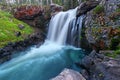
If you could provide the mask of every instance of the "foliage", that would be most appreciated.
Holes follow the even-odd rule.
[[[81,2],[90,1],[88,0],[81,0]]]
[[[112,58],[116,58],[118,55],[114,53],[110,54],[112,53],[106,53],[105,56],[112,57]]]
[[[116,50],[115,52],[111,53],[106,53],[105,55],[109,57],[116,58],[119,54],[120,56],[120,49]]]
[[[22,40],[27,37],[27,36],[33,32],[32,28],[29,28],[31,27],[26,24],[16,19],[10,14],[6,12],[2,11],[0,11],[0,47],[2,47],[8,43],[9,42],[13,42]],[[22,30],[20,30],[18,26],[19,25],[21,24],[25,26],[26,27]],[[15,34],[16,32],[20,32],[21,34],[21,36],[17,37]]]
[[[95,14],[99,14],[103,12],[104,12],[104,6],[100,5],[98,5],[95,9],[94,7],[93,13]]]
[[[116,50],[114,54],[116,54],[120,55],[120,49],[118,50]]]
[[[119,45],[120,41],[120,39],[118,38],[114,39],[113,37],[111,40],[110,49],[112,50],[116,50],[118,45]]]
[[[106,53],[105,55],[109,57],[116,58],[119,54],[120,56],[120,46],[118,46],[117,49],[118,50],[116,50],[112,53]]]
[[[120,8],[118,8],[117,7],[116,12],[120,12]]]

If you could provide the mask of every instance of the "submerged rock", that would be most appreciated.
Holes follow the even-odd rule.
[[[50,80],[86,80],[80,73],[70,69],[64,69],[58,76]]]

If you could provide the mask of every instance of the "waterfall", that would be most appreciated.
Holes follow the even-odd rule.
[[[66,44],[66,40],[70,45],[74,45],[76,38],[73,38],[77,36],[78,38],[77,42],[78,42],[79,45],[80,37],[81,33],[82,23],[84,16],[81,16],[76,19],[76,14],[77,8],[75,9],[64,12],[59,12],[57,15],[53,16],[50,22],[48,34],[47,39],[48,37],[48,40],[55,42],[59,44],[65,45]]]
[[[57,42],[59,44],[65,44],[66,39],[67,35],[68,28],[69,26],[69,22],[75,18],[76,16],[76,10],[78,9],[72,9],[74,10],[70,10],[66,12],[60,12],[56,15],[53,17],[52,18],[50,22],[48,34],[48,36],[47,36],[50,41]]]
[[[75,47],[80,47],[80,45],[81,33],[83,20],[85,16],[83,15],[79,17],[72,20],[69,24],[69,26],[67,38],[67,43],[70,45],[77,46]]]
[[[80,17],[76,19],[76,12],[77,8],[75,9],[64,12],[61,12],[56,15],[51,19],[49,27],[48,36],[47,35],[48,39],[47,39],[44,44],[37,48],[36,47],[32,47],[25,51],[19,53],[19,55],[16,51],[16,54],[18,54],[18,56],[13,58],[13,59],[5,63],[0,65],[0,80],[49,80],[54,77],[56,76],[65,68],[75,69],[78,70],[78,69],[75,63],[80,62],[80,61],[85,55],[83,50],[82,49],[71,46],[65,45],[66,43],[66,41],[70,40],[71,43],[69,44],[73,44],[75,38],[73,37],[76,35],[80,36],[81,29],[83,16]],[[67,37],[68,36],[70,37]]]

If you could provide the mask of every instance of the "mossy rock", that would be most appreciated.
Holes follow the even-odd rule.
[[[95,9],[94,7],[93,13],[95,14],[99,14],[103,12],[104,12],[104,6],[100,5],[98,5]]]

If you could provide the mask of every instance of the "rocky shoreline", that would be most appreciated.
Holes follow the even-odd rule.
[[[23,51],[27,49],[29,47],[33,45],[35,45],[39,46],[44,42],[46,35],[44,33],[40,32],[36,32],[36,33],[31,34],[28,38],[22,41],[11,43],[13,42],[9,42],[5,47],[1,48],[0,49],[0,63],[3,63],[11,59],[12,54],[16,51]]]
[[[88,13],[87,14],[86,20],[84,26],[86,29],[87,27],[86,31],[83,32],[82,36],[82,41],[84,41],[85,42],[81,44],[81,47],[87,50],[87,49],[94,50],[91,53],[84,58],[83,58],[81,62],[75,64],[79,67],[82,68],[81,72],[79,73],[72,70],[65,69],[61,74],[51,80],[55,80],[90,80],[119,80],[120,78],[120,59],[108,57],[104,55],[107,52],[100,52],[100,50],[104,50],[110,46],[107,43],[111,40],[109,36],[110,32],[105,32],[108,31],[108,27],[111,26],[111,22],[109,21],[105,21],[107,22],[109,26],[105,27],[107,25],[104,25],[103,20],[104,17],[102,15],[98,14],[93,15],[92,12],[94,11],[87,13],[88,10],[89,12],[92,9],[98,5],[98,1],[97,4],[96,2],[94,7],[94,5],[90,8],[91,3],[88,5],[89,6],[85,8],[84,5],[87,5],[85,4],[86,3],[82,4],[82,7],[84,7],[84,10],[82,10],[82,13],[80,12],[82,8],[81,7],[81,4],[77,16],[77,17],[84,13],[84,14]],[[24,50],[30,46],[32,45],[36,45],[40,46],[44,41],[45,39],[45,35],[42,33],[38,33],[38,32],[31,35],[30,35],[28,39],[26,39],[23,41],[13,43],[9,43],[8,45],[3,48],[0,49],[0,63],[2,63],[6,61],[11,59],[11,56],[14,51],[20,51]],[[97,29],[96,33],[94,29],[94,31],[91,30],[95,28],[92,26],[96,26],[99,27],[99,26],[103,26],[104,27],[103,29],[100,27],[100,29],[99,28],[101,35],[99,36],[97,35],[98,29]],[[98,25],[95,23],[94,25],[94,20],[92,19],[96,16],[97,16],[100,18],[98,19],[102,21],[98,21]],[[103,1],[99,4],[105,5],[106,5],[106,0],[100,0]],[[108,19],[106,16],[109,14],[107,13],[105,17],[105,20],[109,20]],[[116,36],[119,36],[119,31],[118,34],[114,36],[116,39]],[[113,2],[111,1],[113,0],[109,0],[108,4],[109,3]],[[109,7],[106,7],[106,9],[109,9]],[[86,41],[88,41],[88,44],[86,44]],[[109,13],[114,12],[112,11],[108,13],[111,14]],[[112,34],[112,38],[113,37],[114,34]],[[113,8],[115,6],[114,4]],[[119,25],[119,24],[120,23],[116,24]],[[36,23],[35,26],[37,23],[36,21]],[[114,29],[113,27],[112,30]],[[117,23],[116,21],[115,23]],[[114,26],[113,24],[112,26]],[[92,34],[93,33],[95,34]],[[119,40],[119,37],[118,38]],[[103,44],[106,44],[106,45]],[[91,48],[88,48],[89,47]]]
[[[97,53],[95,53],[97,52],[93,50],[91,53],[81,60],[81,62],[75,64],[79,67],[83,69],[79,72],[81,73],[79,73],[76,71],[70,69],[66,69],[61,72],[58,76],[52,79],[53,80],[119,80],[120,78],[120,59],[115,59],[108,57],[104,56],[103,54]]]
[[[69,70],[65,70],[60,73],[57,77],[53,78],[53,80],[90,80],[120,80],[120,59],[119,54],[120,56],[120,51],[117,52],[117,55],[115,52],[118,48],[119,51],[120,44],[120,34],[119,36],[120,30],[120,18],[118,17],[118,13],[120,13],[116,11],[120,9],[120,1],[116,0],[97,0],[101,3],[94,9],[87,13],[85,19],[81,35],[82,35],[81,43],[81,47],[86,50],[90,50],[91,51],[90,54],[85,57],[81,60],[81,62],[75,64],[79,67],[82,68],[81,72],[82,77],[79,75],[73,72],[69,72]],[[81,12],[86,12],[87,9],[84,9],[88,7],[83,7],[85,8],[81,11],[79,10],[77,16],[79,16],[82,14]],[[84,3],[79,6],[84,6],[85,3]],[[82,8],[78,8],[80,9]],[[73,76],[74,75],[76,76]]]

